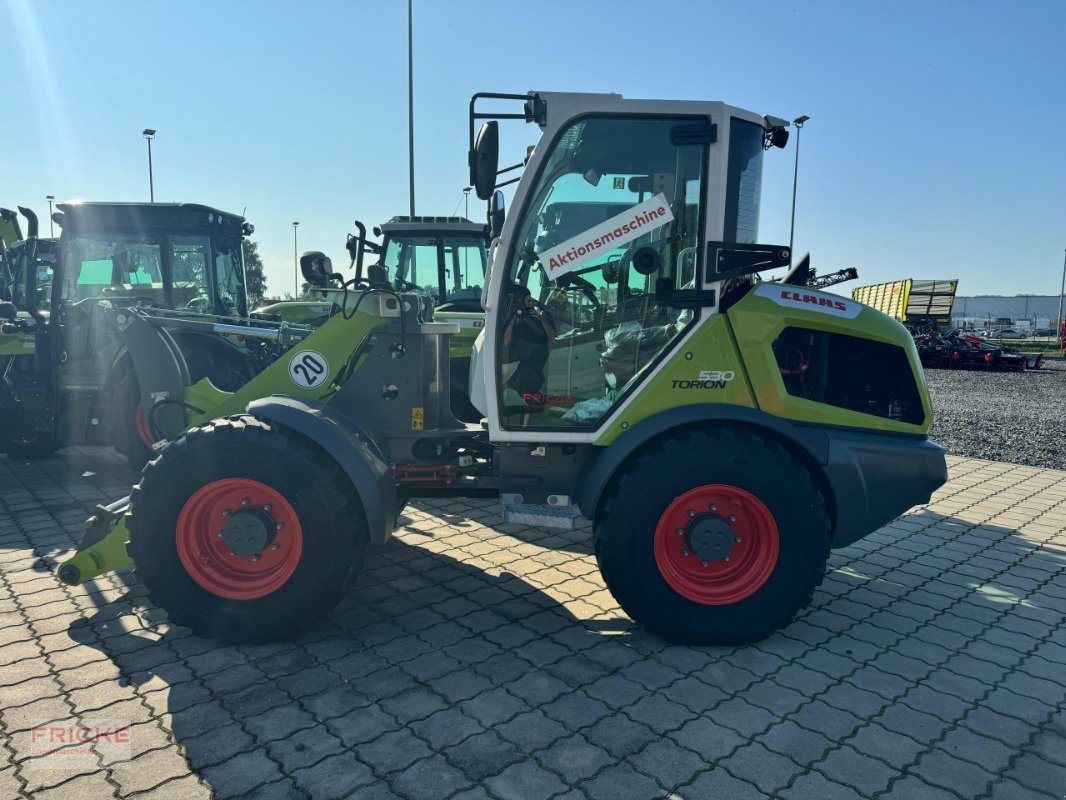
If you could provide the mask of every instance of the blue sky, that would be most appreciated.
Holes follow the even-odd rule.
[[[722,2],[554,0],[533,3],[415,0],[415,96],[417,212],[452,214],[466,185],[467,103],[473,91],[614,91],[633,97],[721,100],[779,117],[811,116],[802,134],[795,244],[823,271],[856,265],[865,284],[901,277],[960,277],[960,293],[1057,293],[1066,245],[1066,162],[1060,141],[1066,128],[1066,2]],[[272,295],[292,288],[292,220],[299,220],[299,249],[323,249],[345,267],[344,237],[357,217],[370,225],[407,210],[406,2],[167,2],[0,0],[0,70],[5,87],[0,205],[28,204],[46,213],[44,197],[123,200],[148,199],[145,126],[160,131],[153,147],[156,199],[202,202],[246,215],[254,223]],[[788,149],[767,154],[760,239],[770,244],[788,242],[795,133]],[[533,126],[513,125],[503,130],[504,149],[519,152],[537,139]],[[484,206],[471,198],[471,217],[483,218]]]

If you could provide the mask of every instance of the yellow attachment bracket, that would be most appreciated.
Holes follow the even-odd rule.
[[[113,529],[98,541],[80,550],[73,556],[58,567],[57,576],[63,582],[69,585],[80,585],[105,573],[133,565],[133,561],[128,555],[126,545],[130,539],[125,524],[125,514],[118,518]]]

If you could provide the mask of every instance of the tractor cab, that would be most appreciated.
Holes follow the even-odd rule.
[[[223,316],[246,317],[247,308],[241,240],[253,230],[241,217],[198,204],[140,203],[61,203],[55,220],[64,228],[61,240],[61,279],[55,288],[53,301],[68,309],[81,305],[92,306],[104,301]]]
[[[454,315],[471,314],[483,319],[484,314],[481,304],[486,258],[485,226],[460,217],[395,216],[379,227],[383,238],[380,248],[380,263],[386,270],[390,281],[398,291],[408,291],[433,298],[437,319],[450,318]]]
[[[6,364],[0,394],[0,446],[9,452],[30,455],[67,445],[103,443],[110,437],[126,455],[144,457],[153,439],[142,416],[138,416],[137,379],[122,334],[128,309],[141,309],[178,318],[221,320],[248,316],[241,239],[253,230],[241,217],[202,205],[157,203],[61,203],[53,218],[63,231],[58,240],[39,238],[37,218],[27,209],[21,209],[29,221],[28,237],[7,250],[10,301],[28,320],[19,326],[24,341],[21,354],[34,356]],[[194,368],[223,385],[243,382],[251,373],[246,352],[235,343],[195,336],[177,336]]]

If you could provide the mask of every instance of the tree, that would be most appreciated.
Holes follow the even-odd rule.
[[[246,238],[242,242],[246,279],[246,288],[250,307],[255,306],[263,297],[267,287],[262,260],[258,252],[258,246],[256,242]]]

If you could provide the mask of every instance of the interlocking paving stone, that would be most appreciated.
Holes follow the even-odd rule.
[[[371,770],[351,753],[345,752],[328,757],[309,767],[294,771],[291,776],[298,787],[313,798],[338,798],[347,796],[359,787],[373,784],[375,780]]]
[[[597,572],[587,524],[567,535],[502,524],[493,501],[434,499],[409,502],[394,541],[373,552],[356,588],[335,613],[294,642],[238,648],[196,638],[151,607],[132,572],[71,589],[57,585],[51,572],[72,548],[93,505],[126,494],[131,476],[118,456],[105,449],[81,448],[34,463],[0,461],[0,743],[0,797],[43,787],[37,796],[246,797],[464,798],[474,800],[674,797],[884,798],[1045,798],[1066,795],[1066,688],[1066,473],[967,459],[950,459],[951,480],[932,501],[850,547],[832,552],[826,581],[796,622],[763,642],[743,648],[690,648],[668,644],[629,623],[605,590]],[[88,765],[60,774],[35,772],[30,731],[44,723],[111,714],[131,723],[131,752],[107,771]]]
[[[789,787],[781,792],[780,796],[789,800],[856,800],[863,797],[854,789],[831,780],[817,772],[811,772],[801,776]]]

